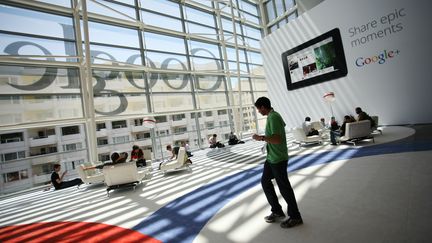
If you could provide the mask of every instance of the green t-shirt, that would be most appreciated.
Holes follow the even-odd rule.
[[[286,125],[279,113],[272,110],[268,115],[267,120],[265,132],[265,136],[271,136],[277,133],[281,138],[281,144],[273,144],[267,143],[267,162],[275,164],[284,161],[288,161],[288,152],[286,140],[285,125]]]

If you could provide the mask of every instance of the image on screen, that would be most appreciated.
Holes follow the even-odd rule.
[[[334,29],[326,33],[300,45],[282,54],[283,61],[288,90],[299,88],[344,76],[347,74],[346,63],[339,31],[338,29]]]

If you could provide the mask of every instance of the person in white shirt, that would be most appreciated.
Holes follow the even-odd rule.
[[[303,121],[302,127],[304,131],[306,136],[320,135],[319,134],[319,132],[312,127],[311,119],[310,117],[306,117],[304,123]]]
[[[221,143],[217,141],[217,135],[215,134],[213,134],[209,139],[210,148],[221,148],[225,146]]]

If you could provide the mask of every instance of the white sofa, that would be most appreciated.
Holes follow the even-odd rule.
[[[138,170],[135,162],[124,162],[126,163],[121,163],[113,165],[105,165],[103,168],[103,172],[105,183],[107,186],[107,194],[109,197],[109,191],[115,189],[123,187],[131,187],[135,188],[147,175],[149,175],[148,169]]]
[[[340,143],[341,142],[347,142],[356,145],[356,142],[360,141],[364,139],[372,139],[373,143],[374,142],[374,138],[371,134],[370,120],[362,120],[362,121],[347,123],[346,126],[345,135],[339,138]]]
[[[144,158],[146,161],[146,167],[149,168],[150,172],[152,169],[152,157],[151,150],[147,149],[143,149],[143,154]]]
[[[318,135],[308,136],[306,136],[304,131],[303,128],[298,127],[294,127],[292,131],[295,140],[293,143],[299,144],[299,146],[301,146],[305,144],[311,144],[316,143],[321,144],[322,142],[322,137]]]
[[[180,147],[178,152],[177,159],[175,160],[164,162],[161,164],[160,169],[161,171],[165,173],[168,171],[175,171],[180,170],[189,169],[189,164],[186,163],[187,157],[185,156],[186,154],[185,148],[184,147]]]
[[[84,170],[85,166],[82,164],[77,167],[77,171],[82,181],[87,184],[101,183],[104,182],[104,174],[102,173],[98,173],[94,170],[96,169],[86,170]],[[93,166],[93,164],[90,165]]]

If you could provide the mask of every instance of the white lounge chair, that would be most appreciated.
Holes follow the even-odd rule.
[[[86,171],[84,170],[85,166],[82,164],[78,166],[77,171],[82,181],[87,184],[101,183],[104,182],[104,174],[102,173],[95,173],[95,169],[87,170]]]
[[[109,191],[115,189],[125,187],[131,187],[135,188],[149,173],[147,169],[142,170],[138,170],[135,162],[124,162],[126,163],[121,163],[113,165],[106,165],[103,167],[103,171],[105,182],[107,186],[107,194],[109,197]]]
[[[175,160],[164,162],[161,164],[160,169],[161,171],[165,173],[168,171],[176,171],[180,170],[189,169],[189,164],[186,163],[187,158],[185,149],[184,147],[180,147],[179,150],[177,157],[177,159]]]
[[[361,121],[348,123],[346,124],[345,135],[339,138],[340,143],[341,142],[346,142],[351,143],[356,146],[356,142],[360,141],[364,139],[372,139],[373,143],[374,142],[374,138],[371,134],[370,120],[363,120]]]
[[[303,128],[298,127],[294,127],[292,131],[295,140],[293,143],[299,144],[299,146],[301,146],[305,144],[310,144],[317,143],[321,144],[322,143],[322,139],[321,136],[317,135],[310,136],[306,136],[304,131]]]
[[[143,149],[143,154],[144,158],[146,161],[146,167],[149,168],[150,172],[152,169],[152,159],[151,150],[147,149]]]

